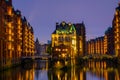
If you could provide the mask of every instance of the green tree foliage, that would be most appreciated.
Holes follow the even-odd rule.
[[[47,48],[47,53],[51,54],[52,52],[52,48],[50,43]]]

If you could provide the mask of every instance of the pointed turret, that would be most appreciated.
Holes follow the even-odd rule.
[[[37,37],[36,39],[36,43],[39,43],[39,41]]]
[[[116,10],[120,10],[120,3],[119,1],[118,6],[116,9]]]

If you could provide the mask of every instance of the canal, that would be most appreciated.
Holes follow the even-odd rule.
[[[84,64],[70,67],[67,69],[57,69],[49,68],[49,64],[48,61],[42,60],[38,60],[34,61],[34,63],[25,64],[25,65],[17,67],[16,68],[10,69],[0,72],[0,80],[120,80],[120,67],[117,65],[113,64],[109,62],[101,61],[91,61],[87,62]]]

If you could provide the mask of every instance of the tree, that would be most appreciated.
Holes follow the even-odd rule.
[[[52,47],[51,44],[48,44],[47,50],[47,54],[48,52],[51,56],[52,51]]]

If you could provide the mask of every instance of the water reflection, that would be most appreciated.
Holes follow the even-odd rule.
[[[79,66],[80,67],[76,66],[75,66],[70,69],[66,71],[67,70],[63,71],[65,70],[56,70],[48,71],[50,76],[52,76],[48,79],[53,80],[119,80],[120,78],[120,72],[118,67],[117,69],[117,65],[116,67],[114,63],[114,66],[112,63],[103,61],[90,61],[86,63],[83,67]]]
[[[22,69],[19,67],[20,68],[10,69],[12,70],[7,70],[3,72],[0,73],[0,80],[34,80],[34,69],[26,70]]]
[[[48,61],[37,60],[33,63],[27,64],[23,66],[12,69],[7,70],[3,72],[0,72],[0,80],[120,80],[120,67],[116,66],[109,62],[101,61],[91,61],[87,62],[83,65],[75,66],[73,66],[67,69],[68,68],[62,69],[52,69],[50,68],[49,70],[49,65]]]

